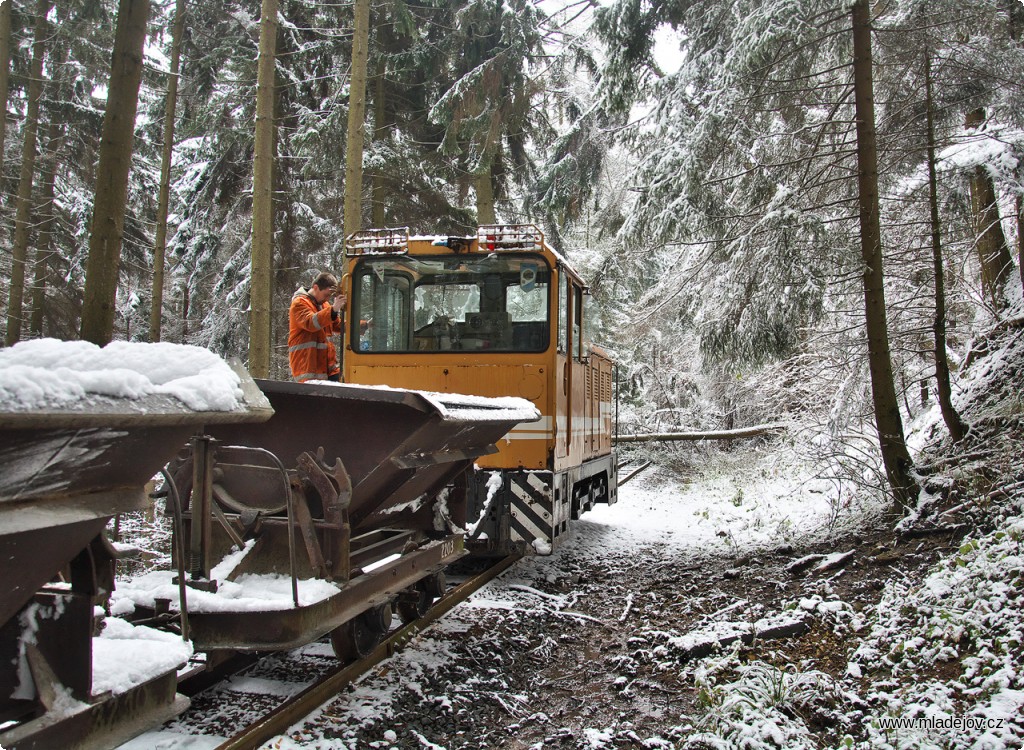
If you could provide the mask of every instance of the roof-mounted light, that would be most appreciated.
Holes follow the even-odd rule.
[[[531,224],[511,224],[507,225],[486,225],[478,227],[478,248],[482,251],[539,251],[543,249],[543,233],[535,226]]]

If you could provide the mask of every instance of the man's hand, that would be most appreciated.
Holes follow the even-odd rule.
[[[347,295],[339,293],[334,296],[332,300],[332,309],[336,312],[340,313],[347,301]]]

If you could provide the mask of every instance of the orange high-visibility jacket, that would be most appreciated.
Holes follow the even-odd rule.
[[[342,327],[341,316],[335,317],[329,301],[319,305],[306,289],[300,287],[293,296],[289,312],[289,337],[288,341],[289,361],[293,380],[300,382],[316,379],[327,380],[329,376],[339,374],[335,348],[329,337],[340,332]]]

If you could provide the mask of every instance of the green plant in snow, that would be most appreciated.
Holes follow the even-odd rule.
[[[735,652],[716,660],[705,660],[710,666],[696,670],[694,677],[699,700],[708,711],[697,723],[699,733],[689,739],[719,746],[742,747],[751,750],[766,750],[770,748],[817,748],[817,743],[802,717],[836,693],[832,678],[819,671],[788,671],[760,661],[741,667]],[[720,682],[720,676],[727,672],[739,674],[737,680],[726,683]]]
[[[910,684],[891,683],[874,693],[872,702],[881,712],[867,718],[866,737],[855,746],[864,750],[886,747],[908,750],[921,747],[978,747],[981,730],[924,732],[906,731],[899,735],[881,725],[877,718],[888,715],[907,715],[925,705],[944,714],[984,716],[1020,688],[1019,665],[1024,632],[1019,616],[1024,600],[1019,583],[1024,567],[1020,540],[1024,524],[1015,518],[998,530],[963,542],[945,561],[934,567],[918,587],[891,584],[876,611],[878,619],[851,661],[885,676],[914,675]],[[925,678],[937,665],[943,662],[961,667],[957,677]],[[1001,730],[993,730],[1001,742],[1017,735],[1009,724]]]

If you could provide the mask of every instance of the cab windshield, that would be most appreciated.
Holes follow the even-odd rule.
[[[542,352],[549,346],[549,292],[551,271],[542,256],[492,254],[425,257],[409,256],[361,259],[356,267],[353,279],[353,347],[363,352],[433,352],[459,350],[487,350],[497,352]]]

